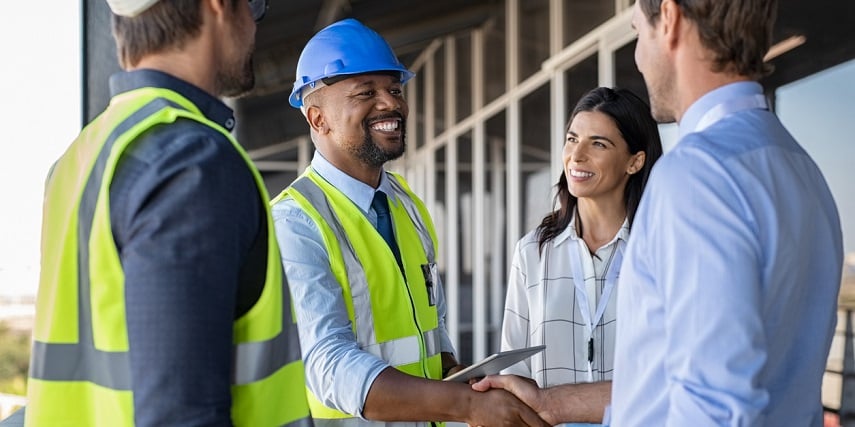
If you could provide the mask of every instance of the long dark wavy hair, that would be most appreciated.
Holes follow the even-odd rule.
[[[632,223],[651,170],[656,161],[661,157],[663,151],[657,125],[650,112],[649,106],[641,99],[629,90],[600,87],[587,92],[577,103],[565,127],[565,135],[576,115],[581,112],[599,112],[611,117],[628,146],[630,154],[645,151],[645,163],[641,170],[630,176],[624,191],[624,200],[626,207],[628,224],[631,230]],[[539,250],[542,254],[544,245],[566,229],[574,214],[578,199],[569,192],[567,177],[563,171],[556,186],[557,192],[553,202],[554,211],[546,216],[536,230]],[[580,234],[582,224],[579,225]]]

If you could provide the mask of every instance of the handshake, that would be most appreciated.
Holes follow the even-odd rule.
[[[541,389],[533,379],[515,375],[494,375],[502,370],[543,350],[545,346],[537,346],[507,351],[491,355],[475,365],[464,368],[458,366],[451,370],[443,381],[469,382],[473,391],[486,392],[493,390],[503,390],[513,396],[502,396],[520,402],[526,406],[517,415],[522,423],[529,425],[554,425],[567,422],[602,422],[604,410],[609,401],[611,390],[611,382],[570,384]],[[535,419],[528,409],[534,411],[539,419]]]
[[[611,381],[588,383],[567,384],[546,388],[540,388],[534,380],[514,375],[489,375],[471,384],[471,388],[476,391],[485,392],[495,389],[502,389],[511,394],[534,411],[543,423],[525,423],[529,425],[555,425],[567,422],[594,423],[601,423],[605,409],[609,403],[611,392]]]

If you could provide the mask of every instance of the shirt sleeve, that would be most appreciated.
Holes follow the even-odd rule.
[[[725,166],[697,150],[687,149],[666,158],[657,166],[658,180],[650,193],[651,212],[655,212],[647,241],[650,247],[652,273],[657,279],[657,290],[664,299],[666,359],[664,363],[669,401],[666,426],[758,425],[768,401],[768,392],[757,384],[768,357],[762,317],[761,258],[755,226],[738,187]]]
[[[112,228],[125,276],[125,298],[135,422],[136,426],[174,426],[192,424],[203,426],[225,426],[231,424],[231,373],[232,336],[239,272],[259,232],[262,201],[249,169],[229,141],[216,131],[192,121],[180,120],[173,124],[152,129],[124,153],[110,188]]]
[[[526,285],[525,266],[526,260],[522,253],[522,247],[524,239],[516,243],[510,271],[507,290],[501,336],[501,351],[519,349],[529,346],[529,309],[528,296],[526,292]],[[503,370],[502,374],[512,374],[532,378],[530,358]]]
[[[361,418],[364,403],[371,385],[380,372],[390,366],[385,361],[359,348],[347,312],[341,287],[331,270],[329,258],[318,227],[292,199],[287,198],[273,206],[273,217],[283,262],[293,298],[306,373],[306,379],[309,390],[325,405]]]

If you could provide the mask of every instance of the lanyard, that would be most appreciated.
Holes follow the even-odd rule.
[[[585,243],[581,239],[575,243],[575,256],[571,256],[571,265],[573,269],[575,292],[580,312],[589,332],[588,349],[588,382],[593,381],[593,374],[592,367],[594,351],[593,337],[596,326],[601,320],[603,316],[610,299],[610,296],[616,284],[623,255],[623,247],[620,240],[616,241],[616,248],[610,265],[606,273],[604,289],[601,297],[597,305],[596,311],[592,320],[591,313],[585,281],[585,274],[581,262],[581,258],[582,254],[579,248]]]
[[[728,115],[742,110],[751,109],[768,109],[768,104],[763,94],[755,94],[753,95],[743,95],[723,102],[716,105],[702,116],[695,127],[694,131],[697,132],[701,131]]]

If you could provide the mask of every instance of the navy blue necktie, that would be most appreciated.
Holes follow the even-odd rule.
[[[400,268],[401,266],[401,256],[395,238],[386,195],[381,191],[376,191],[372,202],[371,206],[377,215],[377,224],[376,228],[379,233],[387,243],[394,255]]]

